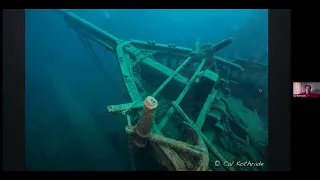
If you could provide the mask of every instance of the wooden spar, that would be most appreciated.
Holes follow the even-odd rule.
[[[73,13],[69,12],[66,10],[55,10],[57,11],[64,16],[65,21],[72,27],[86,35],[97,42],[104,45],[110,48],[108,49],[114,52],[115,52],[119,39],[112,35],[101,29],[89,22],[81,18]]]
[[[171,69],[155,61],[149,57],[146,57],[139,62],[140,68],[144,70],[144,71],[148,71],[157,74],[162,74],[160,75],[170,76],[174,71]],[[183,76],[182,76],[179,74],[177,74],[177,75],[173,77],[173,80],[179,83],[183,84],[187,84],[188,80],[188,79]]]
[[[55,10],[64,17],[69,26],[82,33],[89,37],[95,41],[103,45],[113,52],[116,52],[116,48],[118,43],[122,41],[122,40],[99,28],[91,23],[72,13],[65,10]],[[156,51],[182,55],[188,57],[194,49],[182,47],[177,46],[173,48],[174,47],[169,47],[165,44],[157,43],[154,45],[150,46],[147,42],[143,41],[136,40],[132,40],[132,45],[140,49],[148,49]],[[227,64],[231,66],[240,70],[244,69],[242,67],[232,62],[218,56],[214,56],[219,63]],[[217,43],[215,46],[219,47],[217,50],[221,49],[221,43]]]
[[[100,29],[89,22],[84,20],[72,13],[68,12],[64,10],[57,10],[63,14],[66,21],[71,25],[77,27],[77,30],[85,34],[96,41],[105,45],[112,48],[111,50],[116,52],[118,54],[118,58],[124,81],[127,87],[128,92],[133,102],[142,101],[138,90],[134,82],[132,73],[127,65],[129,60],[126,56],[123,47],[129,44],[129,41],[122,41],[108,33]],[[147,57],[140,61],[141,65],[142,63],[142,68],[146,68],[164,75],[169,76],[173,73],[173,71],[148,57]],[[181,83],[186,84],[187,80],[184,76],[178,75],[173,78]]]
[[[172,104],[172,105],[175,109],[186,122],[194,124],[193,123],[193,122],[188,116],[181,108],[174,100],[171,104]]]
[[[181,93],[178,97],[176,101],[177,104],[179,104],[182,100],[186,94],[193,84],[199,73],[202,69],[204,66],[206,62],[206,59],[208,58],[204,58],[201,62],[197,69],[196,70],[194,74],[188,82],[188,83]]]
[[[180,103],[186,94],[193,84],[200,71],[201,71],[205,64],[207,58],[203,58],[203,59],[198,67],[196,71],[191,78],[183,90],[180,94],[175,102],[178,104]],[[157,130],[161,131],[164,127],[174,112],[174,108],[172,107],[171,107],[166,114],[162,120],[159,124],[158,128],[160,128]]]
[[[171,81],[173,77],[177,75],[182,68],[191,60],[191,57],[189,57],[173,72],[161,85],[152,95],[154,97],[156,97],[159,92],[165,88],[167,84]]]
[[[101,44],[106,47],[111,51],[117,53],[117,47],[119,43],[124,42],[121,40],[107,32],[101,29],[89,22],[72,13],[65,10],[55,10],[63,15],[65,19],[69,26],[80,32],[84,34],[93,40]],[[163,48],[163,51],[167,51],[168,53],[172,53],[179,52],[178,54],[185,56],[189,56],[193,50],[189,48],[179,47],[177,46],[173,47],[169,47],[164,44],[157,43],[151,46],[146,43],[147,42],[134,40],[129,42],[135,47],[140,49],[148,46],[147,50],[148,49],[154,49],[155,51],[159,51]],[[167,67],[155,61],[149,57],[141,59],[140,64],[144,70],[148,70],[155,73],[159,73],[168,76],[170,76],[174,71]],[[215,56],[216,60],[222,63],[230,65],[230,66],[238,69],[243,70],[242,67],[232,62],[219,57]],[[177,74],[173,79],[178,82],[183,84],[187,84],[188,79],[184,77],[179,74]],[[230,37],[229,39],[220,42],[214,45],[215,49],[219,50],[228,44],[224,42],[229,42]]]
[[[137,60],[140,68],[144,71],[147,72],[157,75],[168,76],[172,75],[173,72],[174,74],[174,71],[167,67],[157,62],[149,56],[144,55],[139,49],[134,46],[133,46],[131,41],[125,41],[129,43],[128,44],[126,49],[128,53],[136,57],[142,57]],[[183,76],[179,75],[181,74],[176,74],[172,79],[178,83],[183,84],[187,84],[188,79]]]

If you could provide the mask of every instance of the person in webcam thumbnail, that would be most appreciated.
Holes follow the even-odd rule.
[[[306,95],[303,97],[312,98],[319,98],[320,96],[320,95],[311,91],[312,87],[310,85],[306,85],[305,88],[305,92],[302,92],[298,95]]]

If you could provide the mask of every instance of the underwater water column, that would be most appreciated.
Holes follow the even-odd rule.
[[[81,146],[87,158],[95,160],[89,161],[88,160],[89,166],[95,167],[96,159],[108,159],[111,153],[107,151],[107,145],[104,138],[104,133],[97,126],[93,124],[94,120],[93,117],[88,110],[77,98],[65,79],[65,77],[60,73],[58,68],[48,62],[47,61],[45,68],[47,73],[60,97],[63,101],[63,105],[68,116],[68,122],[72,125],[74,132],[74,136],[81,142]]]

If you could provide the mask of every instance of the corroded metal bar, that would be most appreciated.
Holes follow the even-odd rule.
[[[172,77],[175,77],[179,72],[191,59],[191,57],[189,57],[173,72],[161,85],[152,95],[154,97],[156,97],[159,92],[164,89],[169,82],[174,78]]]
[[[204,66],[206,62],[206,58],[204,58],[198,67],[196,71],[191,78],[183,90],[178,97],[176,101],[177,104],[179,104],[182,100],[186,94],[193,84],[196,78],[201,70]],[[157,130],[161,131],[163,129],[167,122],[170,118],[174,112],[174,108],[172,107],[171,107],[166,114],[160,123],[158,127],[159,129]]]
[[[190,154],[192,156],[197,157],[201,157],[202,153],[204,150],[198,147],[188,144],[184,142],[179,141],[169,138],[167,138],[161,135],[156,134],[152,134],[149,139],[150,141],[164,146],[169,147],[176,150],[181,152]]]

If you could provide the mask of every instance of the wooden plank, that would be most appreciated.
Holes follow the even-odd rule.
[[[127,58],[122,48],[130,43],[126,41],[124,41],[117,46],[117,50],[118,58],[119,63],[123,78],[124,81],[131,99],[133,102],[142,101],[142,99],[140,95],[136,85],[134,79],[132,72],[128,69],[131,68],[131,62],[130,58]]]
[[[196,126],[201,130],[203,125],[204,125],[205,119],[206,119],[207,113],[213,102],[216,96],[217,92],[213,87],[209,94],[204,104],[198,117],[196,122]]]

